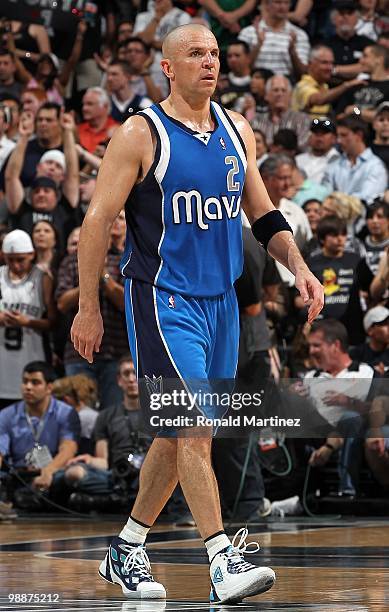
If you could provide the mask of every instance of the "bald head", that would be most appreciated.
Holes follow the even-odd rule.
[[[162,46],[162,52],[163,58],[172,59],[175,55],[183,46],[189,43],[193,35],[203,35],[208,38],[213,38],[217,47],[217,43],[216,39],[210,30],[206,27],[200,24],[188,24],[176,27],[164,38]]]

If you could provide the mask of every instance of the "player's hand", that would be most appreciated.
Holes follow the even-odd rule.
[[[312,323],[320,313],[324,305],[324,291],[323,287],[317,278],[310,272],[308,268],[304,268],[296,272],[295,281],[296,287],[299,291],[305,306],[309,306],[308,313],[308,323]]]
[[[71,330],[71,340],[76,351],[85,359],[90,363],[93,363],[93,352],[99,352],[104,331],[103,322],[101,315],[100,310],[88,311],[79,310],[73,322]]]

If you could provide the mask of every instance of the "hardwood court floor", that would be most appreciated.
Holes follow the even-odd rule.
[[[250,536],[261,543],[262,550],[252,557],[256,563],[273,566],[277,574],[277,582],[271,591],[255,598],[250,598],[238,606],[209,606],[209,579],[207,559],[196,528],[180,529],[161,524],[151,531],[148,548],[155,578],[165,584],[168,594],[168,602],[144,602],[136,604],[124,599],[119,588],[108,584],[97,577],[97,566],[104,555],[111,536],[120,530],[124,520],[36,518],[0,523],[0,610],[5,612],[21,610],[25,612],[42,611],[75,612],[96,610],[118,612],[163,612],[235,610],[254,611],[371,612],[389,612],[389,520],[356,520],[344,518],[340,520],[308,519],[270,521],[250,526]],[[25,594],[26,602],[21,601],[21,594]]]

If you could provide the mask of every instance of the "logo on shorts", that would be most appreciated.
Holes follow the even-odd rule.
[[[221,136],[219,140],[219,141],[223,150],[226,150],[226,145],[224,140]]]
[[[169,304],[169,308],[176,308],[174,296],[171,295],[168,300]]]
[[[153,373],[153,377],[151,379],[149,376],[145,375],[145,382],[147,390],[150,396],[154,394],[162,394],[162,374],[158,377],[156,377]]]

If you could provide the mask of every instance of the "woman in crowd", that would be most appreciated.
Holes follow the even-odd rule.
[[[55,278],[60,260],[57,248],[58,242],[57,235],[57,231],[53,224],[46,220],[41,220],[34,224],[32,231],[32,240],[36,255],[35,263],[40,269]]]

